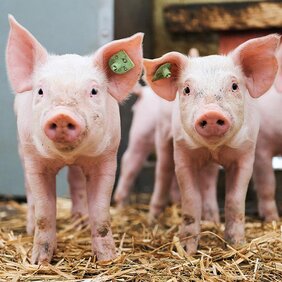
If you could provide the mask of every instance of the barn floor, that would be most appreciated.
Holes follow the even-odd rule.
[[[79,221],[72,223],[70,219],[70,201],[66,199],[58,199],[57,233],[58,241],[58,250],[51,263],[43,266],[31,265],[29,260],[32,246],[32,238],[25,233],[25,221],[26,205],[11,201],[0,204],[0,281],[141,281],[278,281],[282,281],[282,221],[265,224],[252,218],[246,218],[246,231],[247,243],[238,250],[226,245],[223,239],[223,224],[216,226],[207,222],[202,222],[202,230],[198,254],[192,257],[186,257],[177,237],[178,225],[181,220],[178,206],[173,206],[167,209],[159,224],[152,228],[147,225],[146,218],[149,207],[145,204],[138,204],[130,206],[124,210],[111,209],[113,234],[119,254],[118,258],[112,262],[96,262],[95,257],[91,256],[90,236],[89,227],[81,225]]]

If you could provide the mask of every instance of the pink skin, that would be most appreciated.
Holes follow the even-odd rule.
[[[166,160],[168,157],[169,163],[172,159],[172,146],[171,119],[172,107],[165,101],[157,96],[149,86],[142,87],[137,83],[133,91],[139,98],[133,108],[134,113],[129,136],[129,142],[128,147],[123,156],[121,162],[121,171],[118,183],[114,195],[114,199],[118,206],[122,207],[128,202],[130,191],[138,174],[141,170],[144,163],[150,153],[156,148],[157,157],[154,188],[150,208],[150,221],[154,220],[164,209],[168,202],[176,203],[180,203],[180,196],[178,187],[176,177],[171,175],[174,171],[174,166],[168,165]],[[200,56],[197,48],[191,48],[188,53],[189,56],[194,57]],[[163,103],[168,105],[166,110],[161,106]]]
[[[221,137],[229,130],[230,126],[230,122],[227,117],[220,113],[215,111],[207,111],[207,112],[200,116],[195,122],[195,128],[198,134],[207,139],[212,138],[219,138]]]
[[[114,195],[114,199],[118,206],[123,206],[128,202],[130,191],[136,178],[149,154],[156,148],[157,157],[154,188],[150,206],[150,221],[154,221],[164,209],[168,202],[176,203],[180,203],[180,195],[174,171],[174,166],[169,165],[172,160],[173,162],[172,147],[171,118],[172,110],[172,106],[162,99],[155,95],[149,86],[141,87],[138,83],[133,90],[139,97],[133,108],[134,113],[129,138],[129,145],[122,158],[121,165],[121,172],[117,187]],[[189,50],[188,55],[192,57],[200,56],[196,47]],[[166,111],[161,105],[166,104]]]
[[[28,232],[32,233],[35,228],[34,242],[32,253],[32,263],[39,263],[50,262],[56,247],[56,188],[55,177],[59,170],[66,165],[70,166],[69,178],[71,194],[73,201],[72,215],[87,213],[85,202],[88,202],[89,219],[92,235],[91,239],[93,252],[99,260],[110,260],[116,256],[115,247],[111,231],[109,209],[116,168],[116,155],[120,139],[120,128],[118,102],[125,98],[137,82],[142,70],[142,34],[137,34],[128,38],[111,42],[97,50],[92,56],[84,57],[76,55],[65,55],[61,56],[49,55],[36,39],[11,16],[9,17],[11,29],[9,36],[6,54],[8,75],[13,89],[16,93],[15,102],[15,109],[17,116],[19,147],[25,173],[28,202]],[[110,70],[108,64],[109,58],[121,50],[125,51],[134,63],[136,67],[123,74],[116,74]]]
[[[171,119],[173,103],[171,103],[162,99],[159,101],[158,110],[158,117],[156,129],[156,134],[155,138],[156,146],[157,159],[155,171],[155,180],[153,192],[152,197],[150,202],[149,219],[150,223],[154,223],[155,219],[161,214],[167,205],[169,201],[170,197],[170,192],[172,185],[175,185],[175,180],[173,180],[175,176],[174,171],[173,151]]]
[[[218,202],[217,199],[217,182],[219,169],[217,164],[211,163],[201,168],[199,179],[199,184],[201,193],[202,203],[202,217],[200,217],[204,220],[209,221],[216,223],[220,222]]]
[[[176,52],[169,53],[158,59],[144,61],[147,79],[154,91],[162,97],[170,101],[176,98],[173,115],[173,132],[175,169],[181,194],[183,223],[180,228],[180,236],[188,254],[196,253],[200,230],[200,222],[203,202],[201,195],[205,192],[201,189],[202,179],[209,167],[216,176],[215,169],[209,166],[213,163],[221,164],[226,169],[225,230],[225,240],[234,245],[241,244],[244,240],[245,198],[249,181],[252,174],[256,141],[259,128],[259,119],[254,98],[261,96],[272,86],[277,70],[277,63],[275,52],[280,38],[276,35],[271,35],[264,37],[250,40],[240,46],[227,56],[211,56],[199,58],[190,58]],[[208,136],[199,133],[194,126],[206,107],[210,112],[216,112],[218,117],[228,121],[229,126],[225,133],[218,134],[218,130],[212,130]],[[171,77],[153,82],[152,77],[159,66],[167,62],[171,63]]]
[[[68,178],[70,193],[71,198],[72,202],[72,216],[73,220],[75,220],[88,214],[87,194],[86,193],[86,179],[84,174],[82,170],[79,166],[69,166],[68,173]]]
[[[164,210],[170,198],[175,198],[174,203],[179,203],[181,199],[180,200],[179,190],[176,177],[175,176],[175,171],[173,155],[173,143],[172,120],[172,115],[174,106],[174,102],[168,102],[162,99],[159,102],[158,112],[159,112],[158,116],[156,134],[156,145],[158,158],[156,163],[155,182],[153,193],[150,204],[149,221],[154,224],[155,221]],[[201,185],[200,183],[203,205],[202,219],[212,221],[218,224],[219,220],[219,211],[216,196],[216,185],[218,170],[218,166],[211,165],[202,170]],[[188,57],[198,57],[199,53],[197,49],[193,48],[188,51]]]
[[[154,223],[159,216],[164,210],[170,200],[174,198],[173,203],[180,203],[180,198],[179,191],[175,175],[175,171],[173,155],[173,147],[172,118],[172,114],[174,103],[160,100],[159,117],[157,125],[156,138],[157,160],[156,164],[155,181],[153,193],[150,204],[149,219],[150,223]],[[217,223],[219,222],[219,210],[216,195],[216,184],[218,172],[218,165],[211,164],[202,170],[200,179],[201,183],[200,184],[203,206],[202,219],[211,221]]]
[[[268,222],[279,219],[278,211],[275,199],[275,193],[276,181],[274,171],[272,165],[272,159],[274,156],[282,154],[282,144],[280,140],[282,140],[281,122],[280,115],[279,115],[282,103],[282,98],[281,94],[282,90],[282,71],[281,67],[282,59],[282,48],[280,44],[277,54],[278,62],[280,66],[274,85],[265,95],[258,99],[258,108],[260,116],[260,128],[258,136],[255,154],[255,158],[253,176],[254,185],[257,193],[259,214],[262,219]],[[225,45],[224,49],[227,50],[234,47],[236,43],[232,42],[231,46]],[[243,37],[236,38],[238,42],[245,41]]]
[[[44,131],[47,137],[54,142],[61,143],[71,143],[77,141],[81,135],[85,132],[85,125],[76,118],[71,116],[70,114],[67,114],[61,111],[59,113],[54,115],[46,120],[44,126]]]
[[[176,204],[180,204],[181,200],[180,193],[176,177],[175,173],[174,172],[174,176],[171,183],[170,189],[169,196],[171,203]]]
[[[27,223],[26,230],[29,236],[34,234],[35,224],[35,220],[34,201],[31,191],[30,186],[26,177],[26,175],[24,175],[25,177],[24,182],[25,180],[25,188],[27,199]],[[18,150],[21,161],[23,169],[25,169],[25,165],[24,160],[22,149],[20,145],[19,143]]]
[[[123,156],[121,162],[121,170],[118,183],[114,195],[114,199],[117,205],[121,207],[128,203],[130,192],[138,175],[143,167],[144,163],[149,155],[154,150],[155,144],[154,136],[155,135],[157,115],[158,111],[156,109],[160,98],[147,86],[143,87],[138,83],[133,90],[138,96],[138,100],[133,107],[133,117],[129,135],[129,142],[128,147]]]
[[[157,137],[161,127],[165,124],[162,117],[163,115],[159,113],[160,108],[159,104],[163,102],[168,103],[157,96],[148,86],[142,87],[138,84],[133,90],[139,97],[133,108],[134,113],[129,138],[129,145],[122,158],[121,165],[121,172],[117,187],[114,195],[114,199],[118,206],[123,207],[128,202],[130,191],[136,178],[149,154],[154,150],[156,144],[157,155],[156,176],[154,191],[158,191],[158,187],[164,183],[168,194],[159,195],[160,199],[160,205],[164,208],[168,202],[178,203],[180,200],[179,190],[177,186],[176,180],[167,182],[166,180],[167,176],[166,173],[159,172],[159,165],[163,163],[161,154],[163,150],[159,150],[160,138]],[[171,152],[171,148],[168,145],[168,148]],[[174,172],[174,166],[171,171]],[[173,142],[170,138],[169,142]],[[172,183],[169,185],[166,183]]]
[[[278,211],[275,199],[275,191],[276,183],[274,171],[272,165],[272,159],[273,157],[282,153],[282,134],[280,113],[282,102],[282,95],[273,86],[265,95],[259,98],[258,105],[260,116],[260,129],[256,148],[253,178],[255,188],[257,192],[259,214],[261,218],[268,222],[279,219]]]
[[[263,96],[258,101],[258,107],[260,115],[260,129],[256,148],[253,178],[255,188],[257,192],[259,214],[261,218],[268,222],[279,219],[278,211],[275,199],[275,195],[276,181],[274,171],[272,165],[272,158],[277,155],[281,155],[282,151],[282,144],[281,142],[282,138],[281,119],[280,114],[282,102],[282,71],[281,67],[282,59],[282,46],[280,45],[277,56],[280,67],[273,87]]]

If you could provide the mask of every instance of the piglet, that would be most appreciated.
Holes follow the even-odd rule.
[[[272,165],[272,159],[273,157],[282,153],[282,128],[281,124],[282,120],[280,111],[282,107],[282,71],[281,67],[282,63],[282,46],[280,45],[277,55],[278,61],[280,68],[273,87],[264,95],[258,99],[258,108],[260,116],[260,126],[255,155],[253,178],[258,200],[258,209],[260,217],[266,221],[278,220],[279,216],[275,198],[275,189],[276,183],[274,171]]]
[[[74,166],[69,178],[83,172],[86,186],[92,246],[93,252],[99,260],[110,260],[116,256],[115,246],[110,225],[109,207],[116,170],[116,155],[120,140],[120,120],[118,102],[125,98],[137,82],[142,70],[142,42],[143,34],[139,33],[129,38],[114,41],[103,46],[90,56],[83,56],[66,54],[61,56],[50,55],[30,33],[10,16],[10,32],[6,51],[7,69],[12,88],[16,92],[15,103],[20,151],[24,166],[26,182],[34,205],[34,220],[35,230],[32,254],[32,263],[50,262],[56,247],[56,189],[55,176],[60,169],[67,165]],[[79,189],[81,185],[73,183],[73,189]],[[81,171],[76,170],[79,166]]]
[[[129,134],[129,143],[127,148],[121,159],[121,170],[117,186],[114,195],[114,200],[118,207],[125,207],[129,200],[130,192],[144,164],[150,153],[156,151],[157,155],[154,186],[154,193],[157,193],[159,200],[158,207],[162,206],[164,208],[168,202],[179,203],[180,199],[179,191],[175,177],[172,180],[166,181],[170,176],[169,175],[170,171],[165,170],[160,172],[159,169],[165,167],[167,162],[163,162],[162,151],[159,150],[162,143],[172,140],[166,137],[165,136],[164,140],[160,140],[162,133],[166,134],[166,129],[162,130],[163,127],[168,128],[171,132],[171,123],[170,119],[164,119],[162,112],[163,110],[162,103],[170,103],[158,96],[157,96],[149,86],[141,86],[138,82],[132,91],[136,94],[138,98],[132,109],[133,111],[133,117]],[[158,192],[160,186],[163,187],[166,192],[161,195]],[[168,148],[168,154],[172,153],[169,143]],[[172,172],[174,176],[174,165],[172,166]]]
[[[136,94],[138,98],[132,109],[133,111],[133,117],[129,134],[129,143],[127,148],[121,159],[121,169],[118,183],[114,195],[114,199],[117,205],[121,207],[125,205],[129,200],[129,195],[134,183],[144,164],[149,154],[153,152],[155,148],[155,134],[158,111],[158,103],[161,98],[155,94],[149,86],[142,86],[138,82],[133,89],[134,94]]]
[[[156,130],[156,144],[157,158],[154,189],[150,204],[149,217],[149,222],[154,223],[159,216],[164,210],[171,197],[173,191],[180,203],[179,190],[175,174],[175,170],[173,152],[173,141],[172,118],[174,105],[177,101],[168,101],[164,99],[159,99],[158,116]],[[202,219],[218,223],[219,221],[219,210],[216,195],[216,187],[218,171],[218,166],[215,164],[210,164],[209,166],[203,174],[200,180],[201,181],[200,185],[202,201]],[[199,57],[199,51],[195,48],[191,48],[188,53],[188,57]]]
[[[173,114],[173,134],[175,169],[181,194],[182,222],[180,229],[180,236],[188,254],[196,252],[200,230],[201,208],[202,204],[201,191],[201,182],[211,164],[215,162],[223,166],[226,171],[225,225],[225,239],[234,246],[244,242],[245,198],[248,184],[252,174],[255,148],[259,127],[259,122],[255,99],[262,95],[272,86],[277,70],[277,62],[275,53],[279,40],[279,35],[270,35],[250,40],[241,45],[227,56],[215,55],[197,58],[189,58],[177,52],[171,52],[158,59],[144,61],[147,79],[154,91],[159,95],[169,101],[176,99]]]

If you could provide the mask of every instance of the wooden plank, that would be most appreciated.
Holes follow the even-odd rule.
[[[163,14],[166,27],[170,33],[175,33],[194,32],[211,31],[244,30],[277,28],[282,28],[282,1],[274,1],[238,2],[230,3],[196,4],[179,4],[167,5],[164,9]]]

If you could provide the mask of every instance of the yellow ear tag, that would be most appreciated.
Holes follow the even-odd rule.
[[[114,73],[119,74],[123,74],[127,72],[135,66],[133,62],[130,58],[125,51],[122,50],[117,53],[116,53],[110,58],[108,63],[110,68]]]
[[[162,65],[156,70],[156,71],[153,77],[152,81],[154,81],[162,79],[169,78],[171,77],[171,73],[170,68],[171,70],[171,65],[170,63],[166,63]]]

